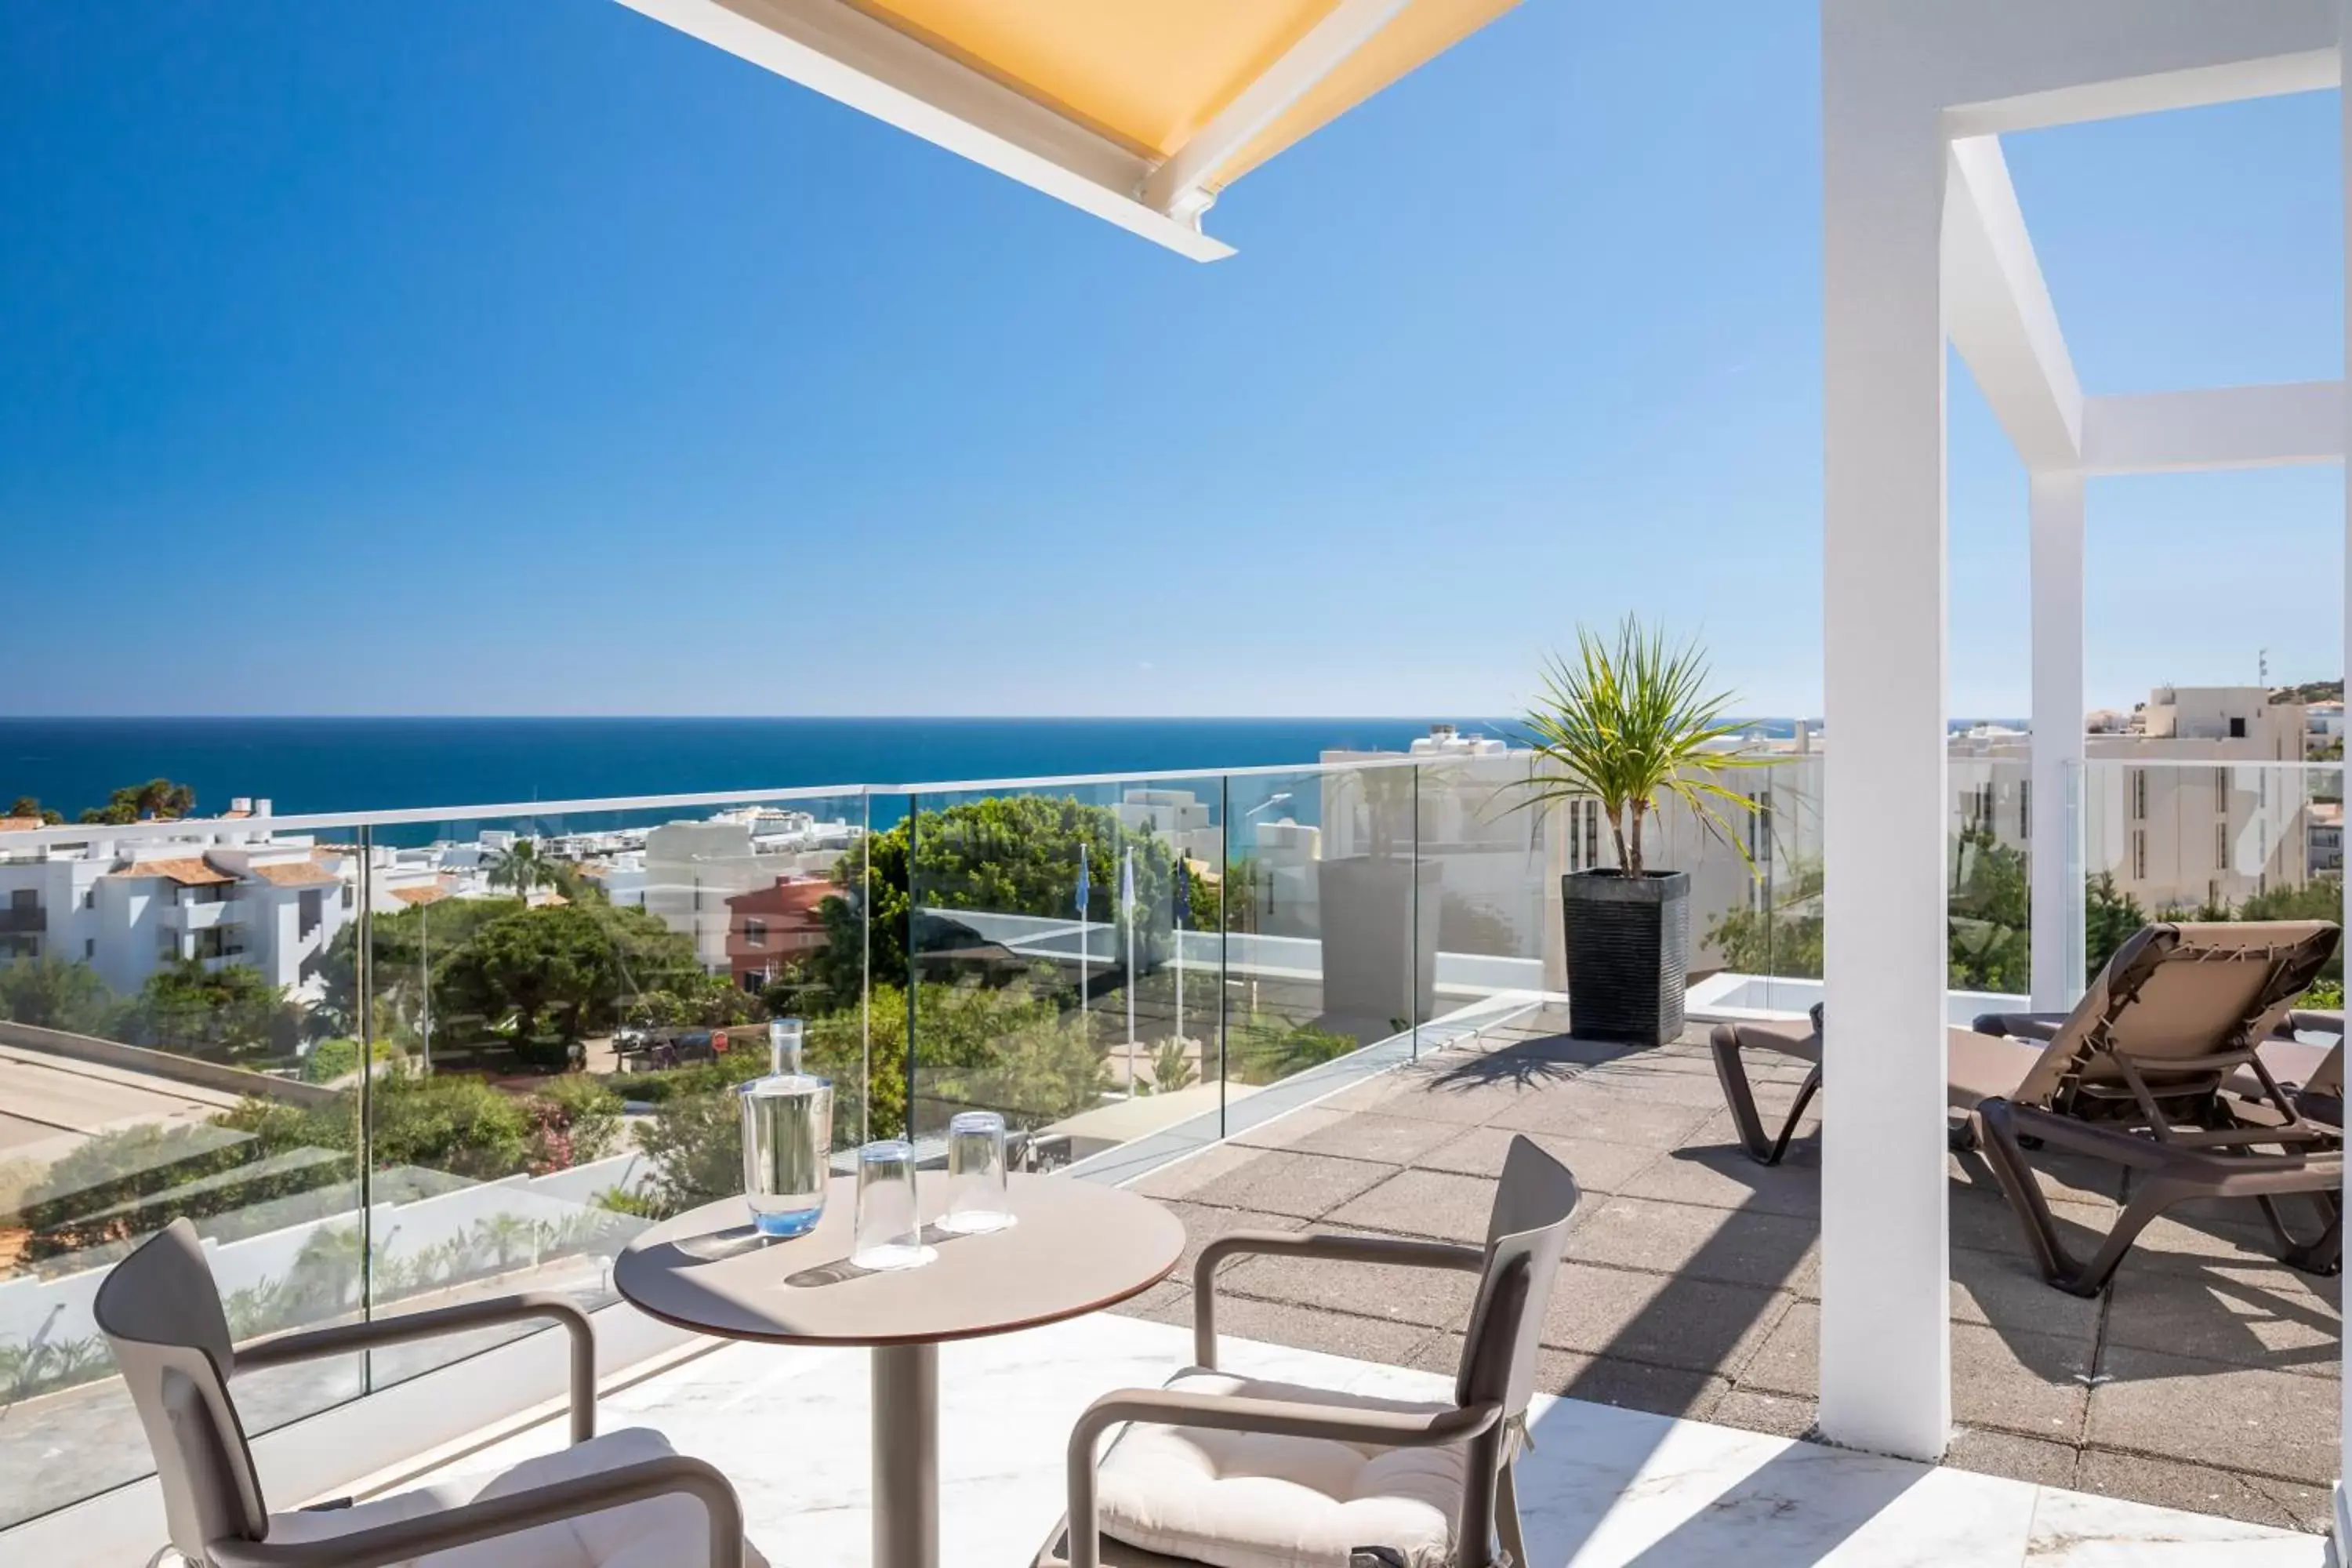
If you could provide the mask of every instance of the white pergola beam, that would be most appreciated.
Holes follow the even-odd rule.
[[[1151,208],[1187,221],[1209,205],[1200,184],[1385,26],[1411,0],[1342,0],[1272,66],[1147,177],[1140,191],[1141,200]]]
[[[2093,397],[2084,403],[2083,463],[2086,473],[2116,475],[2242,468],[2341,461],[2346,455],[2344,383],[2328,381]]]
[[[1233,254],[1232,247],[1136,199],[1152,168],[1150,162],[836,0],[620,0],[632,9],[1196,260],[1215,260]]]
[[[2337,50],[2332,46],[2116,80],[2086,82],[1969,105],[1948,112],[1947,124],[1958,135],[1980,135],[2118,118],[2334,88],[2339,80]]]
[[[1918,53],[1911,73],[1940,106],[1948,133],[1956,137],[2004,132],[2333,87],[2339,80],[2338,0],[1895,0],[1885,25],[1908,32]]]
[[[1997,138],[1979,135],[1952,142],[1946,195],[1942,270],[1947,331],[2030,471],[2072,468],[2081,448],[2084,397]]]

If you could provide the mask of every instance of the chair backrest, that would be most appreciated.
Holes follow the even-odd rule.
[[[172,1544],[193,1562],[207,1560],[206,1543],[230,1538],[263,1539],[268,1518],[247,1443],[226,1387],[234,1368],[232,1342],[221,1300],[194,1226],[179,1218],[114,1266],[96,1295],[92,1310],[133,1399],[151,1447],[163,1490]]]
[[[1514,1418],[1526,1411],[1533,1390],[1542,1322],[1563,1255],[1570,1224],[1580,1194],[1571,1172],[1528,1139],[1516,1135],[1509,1147],[1489,1217],[1486,1264],[1473,1306],[1457,1376],[1456,1397],[1464,1405],[1496,1399]]]
[[[2110,1086],[2123,1081],[2116,1058],[2127,1058],[2153,1092],[2218,1089],[2222,1076],[2194,1059],[2248,1048],[2273,1032],[2337,949],[2341,929],[2328,921],[2157,923],[2137,932],[2119,947],[2054,1036],[2014,1097],[2019,1104],[2047,1105],[2073,1085]]]

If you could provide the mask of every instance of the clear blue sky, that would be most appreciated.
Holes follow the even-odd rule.
[[[1815,19],[1801,4],[1603,6],[1538,0],[1235,187],[1213,217],[1239,257],[1201,268],[600,0],[414,0],[406,5],[81,0],[0,12],[0,525],[13,546],[0,618],[8,712],[1495,713],[1520,704],[1541,650],[1630,609],[1704,636],[1750,712],[1819,709],[1819,223]],[[2336,94],[2011,137],[2011,163],[2086,387],[2111,392],[2342,374]],[[2093,697],[2127,701],[2154,682],[2251,679],[2261,646],[2282,679],[2338,673],[2342,481],[2334,468],[2097,483],[2091,502]],[[2025,710],[2023,479],[1960,370],[1953,379],[1954,710]]]

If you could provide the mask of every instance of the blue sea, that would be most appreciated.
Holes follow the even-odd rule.
[[[697,718],[291,718],[0,719],[0,805],[27,795],[71,817],[121,786],[163,776],[194,787],[201,815],[220,811],[236,796],[268,797],[279,816],[847,784],[894,784],[1313,763],[1329,748],[1401,750],[1430,728],[1430,721],[1395,718],[1177,719]],[[1512,721],[1455,719],[1463,731],[1514,735]]]

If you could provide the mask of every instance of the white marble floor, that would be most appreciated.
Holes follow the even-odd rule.
[[[1950,1469],[1862,1456],[1759,1434],[1538,1395],[1520,1483],[1533,1568],[1671,1567],[1732,1562],[1755,1568],[1818,1563],[1917,1568],[2318,1568],[2326,1549],[2318,1538]],[[740,1487],[752,1539],[779,1568],[854,1568],[867,1562],[867,1367],[864,1353],[731,1345],[606,1396],[604,1429],[641,1424],[662,1429],[679,1449],[717,1462]],[[1062,1449],[1076,1415],[1105,1390],[1160,1384],[1189,1358],[1187,1331],[1129,1318],[1099,1316],[1027,1333],[941,1347],[942,1568],[1025,1568],[1062,1510]],[[1450,1396],[1448,1378],[1251,1342],[1226,1341],[1223,1360],[1231,1371],[1416,1399]],[[450,1465],[449,1473],[502,1465],[561,1443],[561,1424],[552,1421]]]

